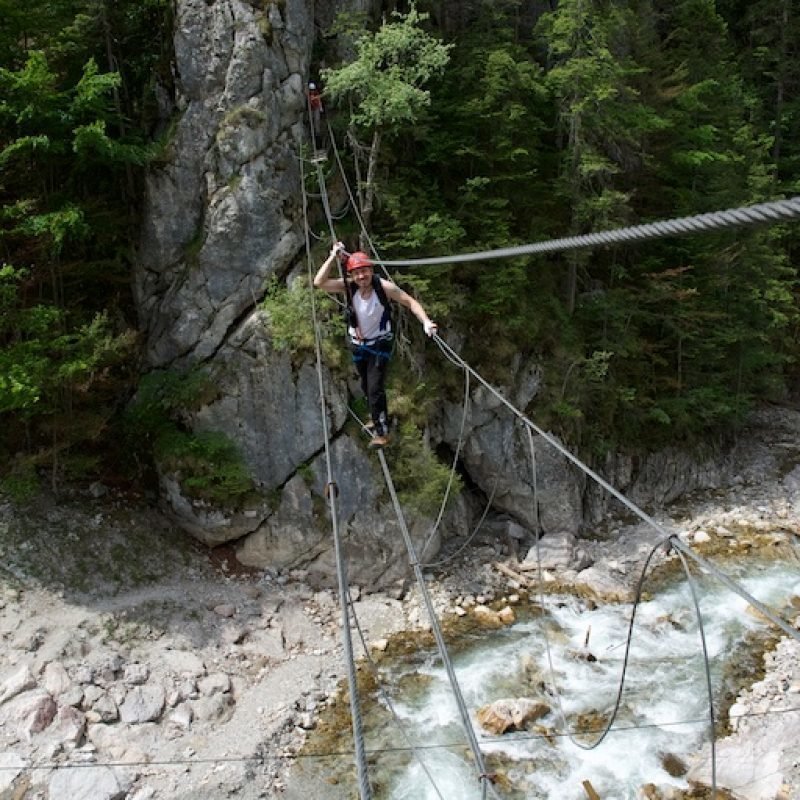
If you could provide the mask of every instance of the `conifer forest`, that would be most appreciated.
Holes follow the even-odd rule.
[[[345,150],[357,140],[369,148],[373,178],[364,192],[362,209],[386,259],[409,259],[488,250],[757,204],[800,195],[800,8],[791,0],[422,0],[385,3],[379,19],[342,15],[315,40],[310,69],[326,96],[326,121]],[[171,148],[171,127],[160,123],[172,92],[172,0],[0,0],[0,479],[5,490],[20,495],[43,482],[86,478],[137,482],[146,473],[150,442],[129,411],[146,372],[130,281],[139,241],[144,179]],[[542,365],[544,387],[530,415],[589,456],[619,450],[693,445],[732,434],[757,404],[796,401],[800,387],[800,296],[797,283],[800,225],[790,221],[630,244],[404,271],[400,282],[422,299],[444,337],[459,333],[465,357],[501,386],[510,384],[509,365],[516,354]],[[429,403],[462,390],[433,375],[426,377]],[[343,237],[359,236],[354,219],[341,221]],[[314,257],[320,264],[330,244],[323,241]]]

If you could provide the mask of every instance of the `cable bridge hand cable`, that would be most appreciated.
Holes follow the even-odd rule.
[[[702,620],[688,566],[682,556],[686,555],[694,560],[708,573],[714,576],[730,589],[741,596],[771,621],[792,637],[800,641],[800,632],[751,595],[742,587],[704,558],[695,553],[676,536],[668,532],[653,519],[574,455],[553,437],[537,426],[490,384],[454,351],[439,335],[435,334],[433,338],[448,360],[460,366],[471,374],[517,417],[527,426],[532,447],[531,430],[536,433],[633,512],[662,535],[664,539],[651,550],[639,581],[629,627],[622,672],[614,708],[605,728],[597,740],[588,746],[582,744],[569,733],[569,738],[582,749],[593,749],[603,741],[610,730],[620,706],[629,655],[636,609],[641,596],[645,576],[651,559],[659,547],[666,543],[678,550],[692,590],[700,632],[708,687],[711,736],[712,797],[716,797],[716,742],[714,729],[714,714],[707,649]],[[548,639],[545,638],[551,674],[554,672]],[[555,692],[562,718],[566,724],[560,694]],[[540,573],[540,587],[542,582]]]
[[[686,234],[748,224],[795,219],[800,216],[800,197],[787,200],[644,225],[533,244],[460,255],[392,262],[375,257],[375,263],[384,266],[418,266],[483,260],[549,252],[656,238],[676,234]],[[466,380],[471,373],[528,426],[528,433],[533,430],[596,481],[637,515],[657,530],[683,554],[689,555],[733,590],[743,596],[790,635],[798,638],[796,632],[712,565],[686,548],[680,540],[663,530],[656,522],[628,500],[551,437],[525,417],[458,356],[439,336],[433,337],[449,361],[464,367]],[[377,252],[370,239],[351,192],[333,135],[328,127],[337,162],[365,237],[376,256]],[[692,584],[707,670],[708,666],[705,639]],[[420,566],[408,537],[409,552],[414,569],[419,570]],[[712,774],[713,790],[716,795],[714,745],[712,731]],[[391,494],[393,487],[382,451],[380,456]],[[334,240],[333,223],[328,205],[323,203]],[[464,707],[471,743],[475,736]],[[482,765],[482,757],[475,741],[474,746],[478,763]],[[405,529],[401,509],[396,505],[401,528]],[[624,678],[624,670],[617,700],[619,706]],[[689,578],[688,566],[681,554],[681,560]],[[454,689],[458,700],[461,693],[455,682]],[[646,566],[640,579],[639,594],[646,571]],[[594,747],[606,736],[610,723]],[[436,630],[435,617],[430,606],[432,622]],[[713,728],[713,705],[711,705],[711,719]],[[629,630],[628,649],[631,635]]]
[[[485,800],[487,789],[486,772],[480,751],[469,721],[469,717],[457,684],[455,684],[455,692],[464,714],[465,722],[468,727],[468,737],[475,753],[480,772],[480,778],[482,782],[482,795]],[[369,242],[373,252],[377,252],[373,244],[365,230],[363,220],[358,211],[358,206],[352,194],[338,151],[333,133],[328,123],[329,136],[333,146],[337,162],[342,174],[351,204],[357,214],[366,238]],[[317,161],[317,178],[326,218],[330,229],[332,242],[336,242],[335,228],[330,209],[324,175],[319,161]],[[321,358],[321,348],[319,342],[320,335],[315,312],[314,314],[315,339],[318,355],[318,373],[320,377],[320,389],[322,397]],[[389,476],[390,493],[394,496],[396,510],[398,514],[398,519],[402,529],[407,533],[401,511],[398,504],[393,485]],[[356,725],[360,731],[360,713],[356,704],[353,717],[354,733],[357,743],[363,740],[360,734],[356,735]],[[350,596],[347,586],[346,578],[340,578],[340,595],[345,603]],[[443,655],[443,659],[449,667],[449,660],[440,631],[437,640],[440,644],[440,651]],[[343,609],[343,626],[347,632],[346,646],[350,638],[350,624],[349,617]],[[432,619],[431,623],[434,630],[438,630],[438,624],[429,598],[427,597],[428,609]],[[430,780],[437,795],[441,796],[432,776],[424,763],[422,763],[422,768]],[[349,607],[356,629],[361,633],[355,611],[350,600]],[[363,770],[364,778],[361,779],[362,789],[362,800],[365,796],[363,792],[369,789],[369,783],[364,787],[366,772],[366,766],[364,763]],[[354,670],[354,661],[352,653],[352,644],[347,652],[348,665]],[[362,746],[362,750],[357,752],[360,776],[362,772],[362,758],[366,757]],[[340,556],[338,546],[338,539],[335,533],[335,540],[337,544],[337,570],[340,562]],[[351,703],[356,691],[355,683],[350,685]],[[447,671],[453,681],[456,679],[451,666]],[[413,554],[413,547],[409,537],[407,543]],[[424,595],[427,590],[423,581],[421,586]],[[408,739],[407,735],[401,725],[401,733]],[[307,251],[310,255],[310,248],[307,235]],[[312,294],[312,313],[315,308]],[[306,218],[306,232],[310,231]],[[366,652],[366,645],[362,635],[362,641]],[[329,477],[329,486],[334,485]],[[334,506],[331,506],[331,513],[334,514]],[[416,563],[415,554],[411,559]],[[310,265],[309,272],[313,283]],[[384,269],[384,273],[389,277],[388,272]],[[327,434],[326,436],[326,454],[327,452]],[[496,797],[493,788],[492,790],[493,797]],[[385,472],[388,476],[388,466]],[[306,202],[304,198],[304,212]]]
[[[351,205],[357,215],[366,239],[370,242],[370,246],[373,252],[377,252],[374,246],[365,230],[363,220],[360,215],[357,204],[351,190],[340,158],[335,139],[328,123],[329,136],[335,153],[336,160],[342,175],[348,194]],[[327,188],[325,184],[325,177],[319,160],[317,160],[317,177],[324,210],[331,234],[331,242],[337,241],[334,224],[328,200]],[[483,798],[486,799],[486,782],[483,780],[486,772],[477,743],[474,739],[474,735],[470,726],[469,730],[472,735],[471,743],[477,751],[477,757],[483,782],[482,789]],[[431,782],[433,786],[434,791],[441,797],[439,790],[434,780],[427,767],[415,752],[415,756],[419,759],[423,770]],[[362,642],[368,658],[369,656],[360,628],[351,600],[349,606],[355,626],[362,636]],[[350,597],[349,590],[347,588],[346,579],[340,579],[340,587],[343,587],[340,593],[344,603]],[[347,640],[349,640],[350,632],[350,623],[345,611],[343,611],[343,626],[347,632]],[[318,352],[321,352],[319,341],[319,327],[314,316],[315,339],[317,343]],[[360,715],[357,704],[355,708],[357,716],[353,716],[354,728],[354,736],[357,722],[360,730]],[[362,758],[365,758],[365,754],[362,749],[361,753],[357,751],[357,757],[359,765],[360,775],[362,771]],[[348,663],[354,670],[354,661],[352,653],[352,647],[351,645],[347,655]],[[404,521],[398,505],[396,507],[398,510],[400,525],[405,529]],[[350,685],[351,703],[355,694],[356,688],[354,683]],[[340,560],[338,548],[338,538],[337,541],[337,568]],[[401,732],[408,742],[407,734],[401,725]],[[362,786],[362,800],[363,797],[365,778],[361,780]],[[436,629],[437,623],[434,616],[432,622],[432,626]],[[434,613],[429,601],[429,612]],[[448,662],[446,651],[444,651],[444,659]],[[396,721],[399,725],[399,720],[395,714],[393,714]],[[366,774],[366,764],[363,768],[364,777]],[[361,736],[356,736],[357,743],[361,739]],[[310,254],[310,247],[307,243],[307,250]],[[444,643],[441,639],[441,648],[444,648]],[[460,697],[460,691],[456,688],[458,697]],[[334,512],[334,508],[332,505],[331,509],[332,515]],[[306,220],[306,232],[309,228]],[[423,583],[422,588],[424,593],[425,587]],[[384,268],[384,273],[390,277]],[[467,724],[469,724],[468,715],[467,713]],[[321,357],[317,364],[321,364]],[[366,788],[368,791],[369,787],[367,782]],[[393,493],[393,484],[390,490]],[[321,366],[319,373],[321,377]],[[410,539],[409,540],[409,546],[411,546]],[[463,706],[463,698],[461,702]]]
[[[380,258],[366,230],[350,188],[331,127],[328,122],[328,129],[338,166],[363,233],[376,255],[375,262],[385,268],[396,267],[438,265],[512,257],[531,254],[544,253],[652,239],[673,235],[685,235],[746,225],[790,221],[800,218],[800,196],[742,207],[571,237],[474,253],[408,260],[385,260]],[[435,333],[434,338],[445,356],[454,363],[462,366],[480,381],[529,426],[642,519],[666,537],[671,535],[587,466],[561,446],[557,441],[533,424],[475,372]],[[789,635],[798,638],[797,631],[775,615],[707,561],[673,537],[675,546],[761,611],[766,614]]]
[[[444,640],[424,579],[419,561],[410,538],[383,452],[379,450],[379,456],[400,527],[403,534],[412,567],[415,572],[429,615],[436,642],[454,694],[473,756],[478,767],[484,800],[489,790],[493,797],[497,797],[486,768],[469,716]],[[367,231],[357,203],[354,198],[342,163],[333,132],[328,124],[330,138],[337,163],[353,209],[357,216],[364,237],[373,253],[378,256],[377,250]],[[451,483],[456,465],[454,460],[451,472]],[[384,274],[391,280],[390,274],[383,268]],[[435,525],[429,539],[435,534]],[[465,375],[466,383],[468,388],[468,375]],[[326,216],[330,212],[326,206]],[[380,263],[379,259],[375,259],[376,263]],[[330,224],[333,231],[332,220]]]
[[[528,244],[478,252],[416,259],[396,260],[379,260],[383,266],[396,268],[441,265],[559,252],[561,251],[655,239],[673,235],[685,235],[747,225],[798,220],[800,216],[800,195],[788,199],[773,201],[749,206],[645,224]]]

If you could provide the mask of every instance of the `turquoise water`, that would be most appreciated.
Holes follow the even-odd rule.
[[[644,784],[685,789],[685,777],[670,774],[664,767],[665,754],[686,762],[709,737],[709,706],[699,630],[688,584],[684,581],[638,607],[620,712],[609,735],[596,749],[582,749],[564,733],[581,717],[600,730],[617,696],[631,609],[630,605],[593,608],[573,597],[546,597],[544,619],[522,622],[500,631],[489,631],[453,656],[456,671],[489,771],[497,771],[505,780],[494,790],[500,798],[587,800],[583,782],[588,780],[603,800],[634,800]],[[449,683],[435,653],[418,654],[412,662],[382,666],[382,683],[417,754],[413,758],[397,725],[388,720],[378,732],[365,729],[368,749],[400,748],[400,752],[372,756],[379,800],[479,800],[483,797]],[[723,693],[726,664],[749,633],[768,630],[762,620],[747,610],[747,602],[712,578],[696,577],[716,700]],[[526,697],[547,702],[552,710],[531,731],[495,737],[482,730],[474,717],[480,707],[499,699]],[[800,573],[794,563],[751,566],[735,577],[752,596],[778,610],[790,597],[800,595]],[[552,659],[552,674],[547,655],[548,641]],[[582,658],[588,649],[595,661]],[[595,735],[580,739],[589,744]]]

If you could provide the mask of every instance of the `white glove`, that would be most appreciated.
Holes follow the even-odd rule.
[[[432,337],[437,332],[438,328],[436,324],[429,320],[423,323],[424,332],[428,337]]]
[[[337,241],[333,246],[331,251],[331,255],[337,255],[343,252],[345,248],[344,244],[340,241]]]

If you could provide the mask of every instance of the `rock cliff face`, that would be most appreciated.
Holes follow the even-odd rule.
[[[318,377],[314,360],[294,361],[274,347],[268,318],[257,308],[271,275],[282,279],[305,266],[300,154],[305,138],[306,85],[316,30],[325,30],[339,10],[381,13],[379,0],[252,0],[177,0],[174,36],[174,94],[169,139],[160,164],[150,172],[135,289],[149,368],[179,370],[202,365],[217,382],[217,398],[185,417],[193,431],[221,431],[236,444],[261,495],[235,511],[198,504],[186,498],[175,475],[162,473],[162,501],[179,524],[210,545],[236,540],[240,559],[248,564],[281,569],[303,565],[320,584],[331,583],[335,574],[330,523],[323,510],[327,475]],[[444,403],[431,431],[432,438],[455,450],[461,438],[461,464],[470,481],[519,532],[576,533],[584,520],[601,514],[604,502],[590,492],[585,512],[586,483],[580,473],[550,447],[535,440],[536,480],[532,477],[528,434],[489,392],[473,387],[469,414],[460,437],[461,408]],[[348,392],[346,382],[323,368],[327,425],[331,435],[334,476],[340,487],[341,526],[353,573],[364,587],[384,587],[404,576],[407,560],[374,456],[346,431]],[[515,364],[516,383],[502,390],[521,409],[535,400],[540,379],[536,364]],[[439,544],[439,534],[467,535],[473,521],[468,509],[479,505],[466,496],[445,519],[429,545],[430,556]],[[637,501],[645,502],[673,492],[640,481],[630,462],[609,463],[610,472],[638,490]],[[682,491],[715,480],[713,472],[680,470]],[[409,518],[412,536],[419,547],[431,531],[431,520]],[[675,470],[664,464],[666,481]]]
[[[303,564],[320,584],[330,583],[335,572],[329,523],[321,509],[327,476],[317,371],[312,359],[298,364],[272,345],[269,322],[258,308],[269,276],[284,277],[305,261],[300,156],[305,137],[306,87],[315,26],[328,26],[338,10],[374,12],[379,4],[362,2],[314,3],[309,0],[261,0],[252,4],[235,0],[179,0],[176,7],[174,75],[176,89],[170,139],[163,161],[148,177],[145,215],[135,287],[149,368],[180,370],[202,365],[217,383],[216,399],[185,418],[191,430],[222,432],[235,442],[262,496],[234,511],[190,501],[174,474],[161,473],[162,502],[180,525],[211,546],[236,539],[242,562],[280,569]],[[356,441],[341,432],[347,416],[347,386],[323,369],[328,427],[334,437],[332,450],[337,482],[342,486],[340,509],[344,539],[362,585],[384,586],[404,576],[402,542],[369,457]],[[419,545],[428,534],[430,521],[409,520],[411,531]]]

